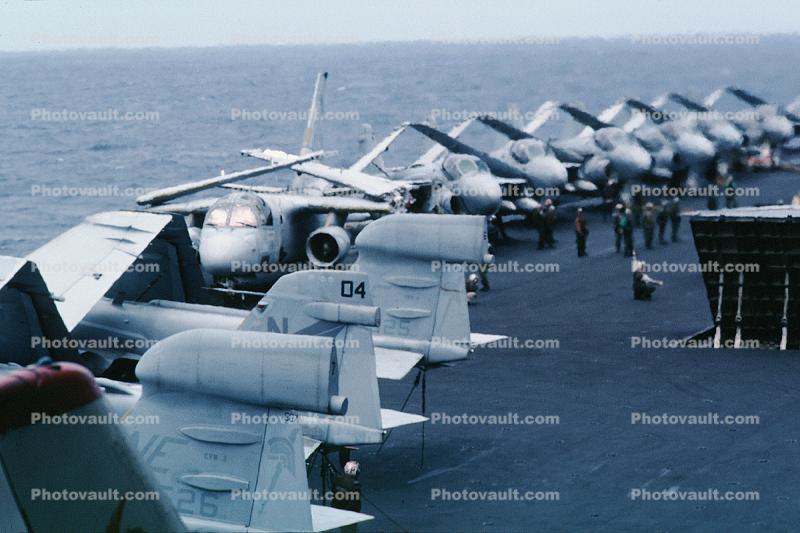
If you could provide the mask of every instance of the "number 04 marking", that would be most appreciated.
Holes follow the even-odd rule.
[[[361,299],[365,298],[365,282],[361,282],[356,285],[353,281],[343,280],[341,283],[341,297],[352,298],[356,295],[360,296]]]

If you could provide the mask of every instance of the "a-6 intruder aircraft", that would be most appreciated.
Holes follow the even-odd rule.
[[[137,373],[142,384],[141,396],[123,416],[130,422],[114,423],[113,383],[104,380],[105,395],[87,369],[74,363],[63,362],[25,369],[4,365],[0,379],[0,401],[4,408],[0,423],[0,523],[5,531],[207,532],[325,531],[372,519],[367,515],[313,504],[306,471],[302,431],[293,410],[298,409],[324,414],[345,409],[347,401],[336,393],[333,351],[316,337],[258,333],[259,341],[280,343],[281,349],[233,352],[225,331],[205,330],[194,339],[179,338],[156,347],[142,358]],[[37,417],[69,417],[77,423],[37,423]]]
[[[502,190],[502,202],[498,211],[499,216],[518,213],[529,214],[538,209],[540,199],[544,196],[556,196],[566,181],[566,168],[559,168],[560,162],[548,167],[547,162],[539,166],[539,175],[533,175],[519,165],[510,164],[502,159],[472,147],[455,138],[451,133],[445,133],[425,124],[417,123],[409,126],[437,143],[423,158],[435,166],[439,164],[446,170],[453,160],[469,157],[477,159],[490,170],[493,177]],[[401,171],[401,173],[419,172],[419,160],[416,164]],[[433,153],[437,159],[429,159]]]
[[[694,101],[687,97],[676,93],[669,93],[668,98],[682,106],[694,115],[687,120],[713,143],[718,157],[724,160],[731,160],[735,157],[741,155],[747,140],[743,134],[741,125],[724,118],[707,106]]]
[[[725,93],[729,93],[752,107],[757,115],[748,119],[743,119],[735,122],[744,132],[751,144],[755,145],[765,143],[769,145],[774,166],[779,164],[781,152],[784,145],[800,134],[800,116],[794,113],[788,108],[784,108],[775,104],[771,104],[759,97],[743,89],[734,87],[728,87],[714,91],[708,95],[703,102],[706,107],[712,108]]]
[[[175,186],[148,193],[137,198],[137,203],[154,212],[177,213],[189,216],[193,239],[199,252],[204,271],[218,284],[244,286],[250,284],[260,287],[287,271],[287,265],[308,261],[318,266],[330,266],[339,262],[346,256],[351,244],[351,234],[343,227],[348,216],[355,213],[377,216],[405,209],[405,194],[402,184],[375,180],[372,176],[353,170],[326,173],[325,181],[297,175],[288,189],[276,187],[248,187],[236,183],[246,179],[287,168],[295,169],[323,155],[311,149],[320,112],[322,92],[327,74],[320,74],[316,82],[300,156],[285,156],[280,163]],[[191,194],[219,186],[236,190],[225,196],[178,203],[166,203]],[[359,192],[361,197],[335,196],[331,182]],[[374,148],[373,157],[380,155],[401,132],[395,131]]]
[[[556,110],[561,109],[583,124],[587,126],[579,135],[563,139],[550,139],[545,146],[568,168],[577,168],[574,180],[577,189],[589,190],[587,186],[581,186],[581,179],[590,182],[597,188],[605,187],[611,178],[616,177],[622,182],[645,177],[654,171],[654,161],[650,154],[632,137],[610,124],[575,107],[550,101],[540,107],[533,120],[523,128],[519,129],[508,123],[485,117],[479,119],[485,124],[513,140],[536,139],[534,133],[543,125]]]

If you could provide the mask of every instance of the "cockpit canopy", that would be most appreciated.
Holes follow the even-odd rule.
[[[443,170],[448,179],[455,181],[467,175],[477,173],[489,173],[489,168],[484,162],[475,156],[460,154],[455,154],[447,157],[443,164]]]
[[[237,193],[222,198],[213,204],[209,209],[204,220],[204,226],[223,227],[258,227],[262,225],[272,225],[273,221],[271,210],[264,200],[258,196],[247,193]]]
[[[595,142],[602,150],[611,150],[615,148],[629,143],[630,141],[627,133],[623,129],[612,127],[599,129],[595,134]]]
[[[538,157],[544,156],[546,151],[543,142],[537,139],[524,139],[513,142],[511,149],[511,154],[514,160],[523,165],[529,163],[531,159]]]

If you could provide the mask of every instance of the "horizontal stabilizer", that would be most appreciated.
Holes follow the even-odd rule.
[[[377,377],[383,379],[399,380],[404,378],[416,365],[423,357],[424,354],[403,350],[375,347],[376,369]]]
[[[313,439],[309,437],[303,436],[304,457],[307,461],[310,456],[311,456],[322,443],[318,440]]]
[[[361,513],[337,509],[329,506],[311,505],[311,511],[313,527],[315,532],[335,530],[350,525],[374,519],[372,516]]]
[[[470,333],[470,346],[473,348],[481,346],[502,340],[508,338],[507,336],[503,335],[486,334],[476,333]]]
[[[381,409],[381,418],[384,431],[407,425],[422,423],[428,420],[428,418],[420,415],[409,413],[388,409]]]

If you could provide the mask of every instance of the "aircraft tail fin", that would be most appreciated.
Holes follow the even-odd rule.
[[[470,330],[464,276],[465,266],[490,262],[485,217],[458,215],[419,215],[395,214],[374,221],[363,230],[355,240],[359,256],[354,268],[370,276],[374,301],[381,309],[382,317],[379,334],[374,337],[375,344],[380,347],[423,354],[425,364],[438,363],[466,358],[470,348]]]
[[[51,365],[15,370],[0,379],[0,404],[4,405],[0,419],[0,456],[11,496],[0,494],[4,506],[15,502],[29,531],[63,531],[66,523],[72,531],[161,531],[180,532],[186,530],[168,498],[136,451],[130,447],[123,429],[115,423],[48,423],[46,418],[64,415],[92,420],[110,419],[112,411],[88,370],[77,364],[59,363]]]
[[[142,385],[142,396],[131,412],[139,421],[157,415],[159,423],[134,425],[132,437],[143,456],[148,458],[159,484],[176,488],[172,495],[185,523],[192,528],[211,529],[210,524],[225,523],[261,531],[315,531],[305,463],[303,432],[299,422],[298,410],[322,414],[345,414],[348,401],[337,394],[338,368],[333,340],[315,336],[204,329],[176,334],[158,343],[143,356],[135,372]],[[353,523],[367,518],[363,515],[358,515]]]
[[[545,124],[553,115],[558,108],[558,101],[551,100],[543,103],[536,111],[532,120],[528,122],[522,130],[526,133],[533,134]]]
[[[320,118],[323,112],[323,98],[328,74],[328,72],[318,73],[315,83],[314,91],[311,102],[308,114],[306,127],[304,131],[303,140],[300,151],[300,155],[305,155],[313,151],[316,133]]]
[[[373,305],[373,293],[368,276],[364,273],[338,270],[311,270],[292,273],[282,277],[275,283],[240,326],[241,330],[275,332],[330,337],[333,341],[339,372],[338,393],[348,398],[349,406],[347,420],[357,425],[381,430],[380,403],[376,369],[376,358],[372,341],[372,329],[381,323],[380,309]]]
[[[703,105],[709,108],[713,107],[725,93],[727,89],[725,88],[718,88],[706,96],[703,100]]]

